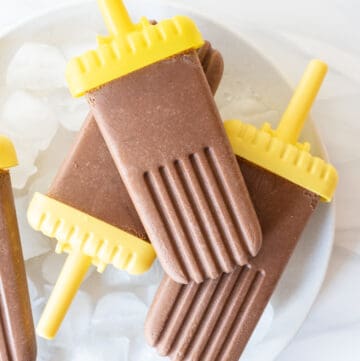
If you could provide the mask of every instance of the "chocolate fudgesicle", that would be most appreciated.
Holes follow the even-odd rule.
[[[61,167],[46,196],[39,194],[35,195],[30,205],[28,213],[30,224],[47,235],[58,239],[57,252],[67,251],[72,253],[65,265],[60,277],[52,293],[37,327],[38,334],[46,338],[54,337],[69,306],[89,266],[94,262],[102,272],[107,263],[111,263],[118,268],[127,270],[132,273],[140,273],[150,268],[155,254],[149,243],[143,243],[148,240],[146,233],[138,216],[93,116],[90,113],[72,149]],[[84,238],[85,234],[79,230],[84,228],[84,221],[89,235],[99,231],[98,225],[102,224],[101,233],[95,236],[107,243],[107,236],[114,231],[114,240],[121,240],[124,235],[131,234],[137,238],[134,243],[143,248],[135,263],[131,263],[131,257],[126,256],[134,251],[132,243],[128,244],[120,253],[116,250],[114,256],[106,259],[97,252],[94,253],[94,246],[85,247]],[[223,60],[221,54],[212,48],[208,41],[204,46],[198,50],[198,55],[212,91],[216,92],[223,73]],[[62,227],[56,227],[59,222],[63,222],[68,230],[73,230],[71,238]],[[96,243],[95,248],[100,245]]]
[[[225,133],[222,122],[196,52],[204,43],[201,35],[190,18],[179,16],[152,25],[144,18],[137,24],[132,23],[121,1],[98,0],[110,33],[109,37],[99,39],[99,48],[73,60],[68,64],[67,77],[71,93],[77,97],[86,93],[93,114],[146,231],[167,274],[177,282],[186,283],[193,280],[199,283],[208,278],[215,278],[223,272],[230,272],[238,265],[243,265],[259,252],[261,244],[261,230],[245,184]]]
[[[327,69],[326,65],[318,61],[313,61],[309,66],[277,129],[273,131],[267,123],[259,131],[253,126],[237,121],[226,122],[225,126],[262,227],[263,237],[263,244],[259,254],[246,265],[235,269],[233,273],[221,275],[217,280],[209,280],[199,285],[192,283],[188,285],[177,284],[166,276],[160,285],[146,320],[145,331],[147,340],[151,346],[155,346],[160,354],[170,356],[171,360],[204,361],[238,361],[271,296],[306,224],[316,207],[319,200],[330,201],[337,184],[337,174],[335,169],[321,159],[309,154],[309,143],[299,144],[297,139],[308,112],[320,86]]]
[[[31,309],[24,263],[18,227],[10,176],[8,169],[16,165],[17,163],[16,153],[12,144],[7,138],[0,136],[0,361],[36,361],[36,341]]]

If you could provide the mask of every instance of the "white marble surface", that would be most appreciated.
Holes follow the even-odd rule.
[[[330,154],[330,158],[339,170],[340,180],[336,200],[337,214],[335,244],[327,276],[319,296],[300,332],[290,345],[279,357],[279,361],[317,360],[344,361],[355,361],[360,359],[360,288],[358,278],[360,271],[360,233],[359,208],[357,204],[360,199],[360,75],[360,2],[356,0],[304,0],[300,1],[278,0],[254,0],[246,2],[239,0],[224,0],[220,2],[215,0],[168,0],[167,2],[178,3],[196,9],[220,22],[226,22],[262,52],[266,53],[268,57],[294,85],[308,59],[319,56],[330,64],[330,72],[317,102],[313,110],[313,114]],[[32,15],[63,3],[72,3],[79,0],[60,0],[56,1],[40,0],[0,0],[0,32]]]

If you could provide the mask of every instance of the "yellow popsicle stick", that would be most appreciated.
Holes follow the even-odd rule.
[[[286,142],[294,144],[297,142],[309,112],[313,104],[320,89],[327,72],[328,68],[327,64],[319,60],[312,60],[306,69],[293,95],[287,108],[284,113],[278,126],[275,132],[279,138]]]
[[[146,241],[76,209],[47,196],[36,193],[31,202],[28,209],[28,220],[32,228],[58,240],[56,251],[69,253],[68,257],[40,320],[37,329],[38,335],[51,340],[55,336],[66,313],[91,264],[96,266],[99,272],[103,272],[107,265],[111,264],[132,274],[140,274],[146,272],[151,266],[156,256],[155,252],[151,244]]]
[[[82,282],[92,262],[91,257],[85,255],[79,250],[73,250],[68,256],[53,290],[40,319],[36,330],[39,336],[50,340],[54,338]]]
[[[156,257],[155,251],[150,243],[103,221],[45,195],[36,192],[29,206],[27,215],[29,223],[33,229],[40,231],[46,236],[57,239],[58,243],[57,248],[57,252],[70,252],[80,249],[83,254],[91,258],[92,262],[97,268],[99,272],[103,272],[107,265],[111,264],[117,268],[125,270],[131,274],[140,274],[146,272],[151,266]]]
[[[324,201],[329,202],[332,198],[338,182],[338,175],[335,168],[320,158],[310,155],[310,147],[308,143],[301,144],[297,142],[298,138],[327,71],[327,65],[319,60],[313,60],[307,68],[276,130],[271,129],[270,123],[265,123],[260,130],[252,125],[236,120],[225,121],[225,128],[235,154],[316,194]]]
[[[75,97],[81,96],[109,82],[150,65],[184,52],[200,48],[204,43],[202,36],[195,24],[191,19],[185,16],[176,16],[171,19],[162,20],[153,26],[145,17],[137,24],[133,23],[122,1],[118,0],[98,0],[103,17],[110,34],[106,37],[98,37],[98,49],[85,52],[82,56],[71,59],[67,66],[66,77],[71,94]]]

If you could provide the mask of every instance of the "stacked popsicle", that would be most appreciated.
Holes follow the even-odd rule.
[[[67,78],[71,93],[75,96],[86,95],[91,111],[72,149],[46,195],[35,194],[28,211],[29,223],[36,229],[58,240],[57,251],[69,254],[37,328],[39,335],[50,339],[54,337],[89,267],[94,264],[101,273],[109,264],[133,274],[139,274],[148,270],[157,255],[166,274],[154,300],[145,326],[148,342],[173,360],[238,360],[267,303],[306,224],[320,199],[330,202],[337,183],[337,174],[333,167],[309,153],[310,145],[297,142],[301,129],[326,73],[326,65],[318,61],[311,63],[277,129],[273,131],[267,123],[261,130],[238,121],[222,122],[213,97],[222,76],[223,66],[221,55],[206,42],[191,19],[181,16],[153,23],[144,18],[137,24],[133,24],[121,0],[99,0],[100,8],[110,33],[108,37],[98,37],[98,48],[72,60],[68,65]]]
[[[319,89],[327,69],[326,65],[319,61],[311,61],[295,93],[276,130],[272,130],[269,124],[264,124],[260,131],[251,125],[236,121],[225,122],[225,127],[244,177],[262,227],[263,237],[263,245],[259,254],[246,265],[238,268],[233,273],[221,275],[217,280],[209,280],[201,284],[179,285],[166,276],[160,286],[148,315],[145,328],[148,342],[157,348],[160,354],[170,356],[174,360],[238,360],[242,353],[272,294],[306,224],[318,204],[319,200],[330,201],[337,183],[337,174],[333,167],[321,159],[310,154],[310,146],[307,142],[302,144],[297,141],[307,115]]]
[[[120,177],[113,160],[96,123],[94,116],[90,113],[71,151],[51,186],[47,195],[35,194],[28,212],[31,225],[45,234],[58,240],[57,252],[66,251],[70,254],[37,328],[39,334],[47,338],[53,338],[75,294],[91,263],[95,264],[101,273],[107,264],[111,264],[118,268],[134,274],[143,273],[151,267],[155,254],[123,182]],[[216,90],[221,78],[223,70],[222,56],[207,43],[199,51],[199,56],[211,89]],[[86,232],[99,242],[104,241],[108,243],[113,240],[117,252],[106,259],[101,255],[98,242],[90,246],[85,245],[84,238]],[[129,254],[133,255],[137,259],[130,261]],[[102,262],[98,261],[102,256]]]
[[[91,108],[91,113],[77,141],[46,196],[37,193],[31,203],[28,214],[30,223],[33,227],[58,240],[57,252],[66,251],[69,255],[38,326],[38,334],[48,338],[53,338],[89,266],[94,263],[101,273],[108,263],[131,273],[142,273],[148,269],[155,257],[153,246],[164,269],[175,280],[184,284],[190,281],[202,282],[208,278],[216,278],[223,272],[230,272],[238,265],[246,264],[249,258],[257,254],[261,244],[261,232],[257,217],[215,104],[212,92],[216,90],[222,75],[223,67],[222,56],[203,40],[194,23],[186,17],[178,17],[153,24],[144,19],[137,25],[131,23],[126,11],[120,1],[99,1],[105,19],[111,33],[110,38],[100,38],[98,49],[70,62],[68,69],[70,89],[74,95],[87,94]]]

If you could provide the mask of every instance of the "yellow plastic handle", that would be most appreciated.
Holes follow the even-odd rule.
[[[103,17],[109,32],[112,36],[124,35],[134,30],[135,26],[132,21],[122,0],[98,0],[98,4]]]
[[[98,0],[98,4],[109,32],[109,37],[98,37],[98,46],[96,50],[88,51],[81,55],[70,60],[66,70],[66,76],[69,88],[73,96],[79,97],[114,80],[175,55],[200,48],[204,43],[203,38],[195,23],[189,18],[185,16],[178,16],[160,21],[155,25],[150,24],[144,16],[138,24],[134,24],[121,0]]]
[[[50,297],[37,326],[37,331],[38,335],[50,340],[54,338],[77,292],[91,264],[91,257],[85,255],[80,251],[74,250],[69,255],[63,267],[60,275]]]
[[[276,132],[277,136],[284,141],[292,144],[296,143],[298,139],[309,112],[325,77],[328,68],[326,64],[319,60],[312,60],[309,64],[287,108],[282,117]]]

